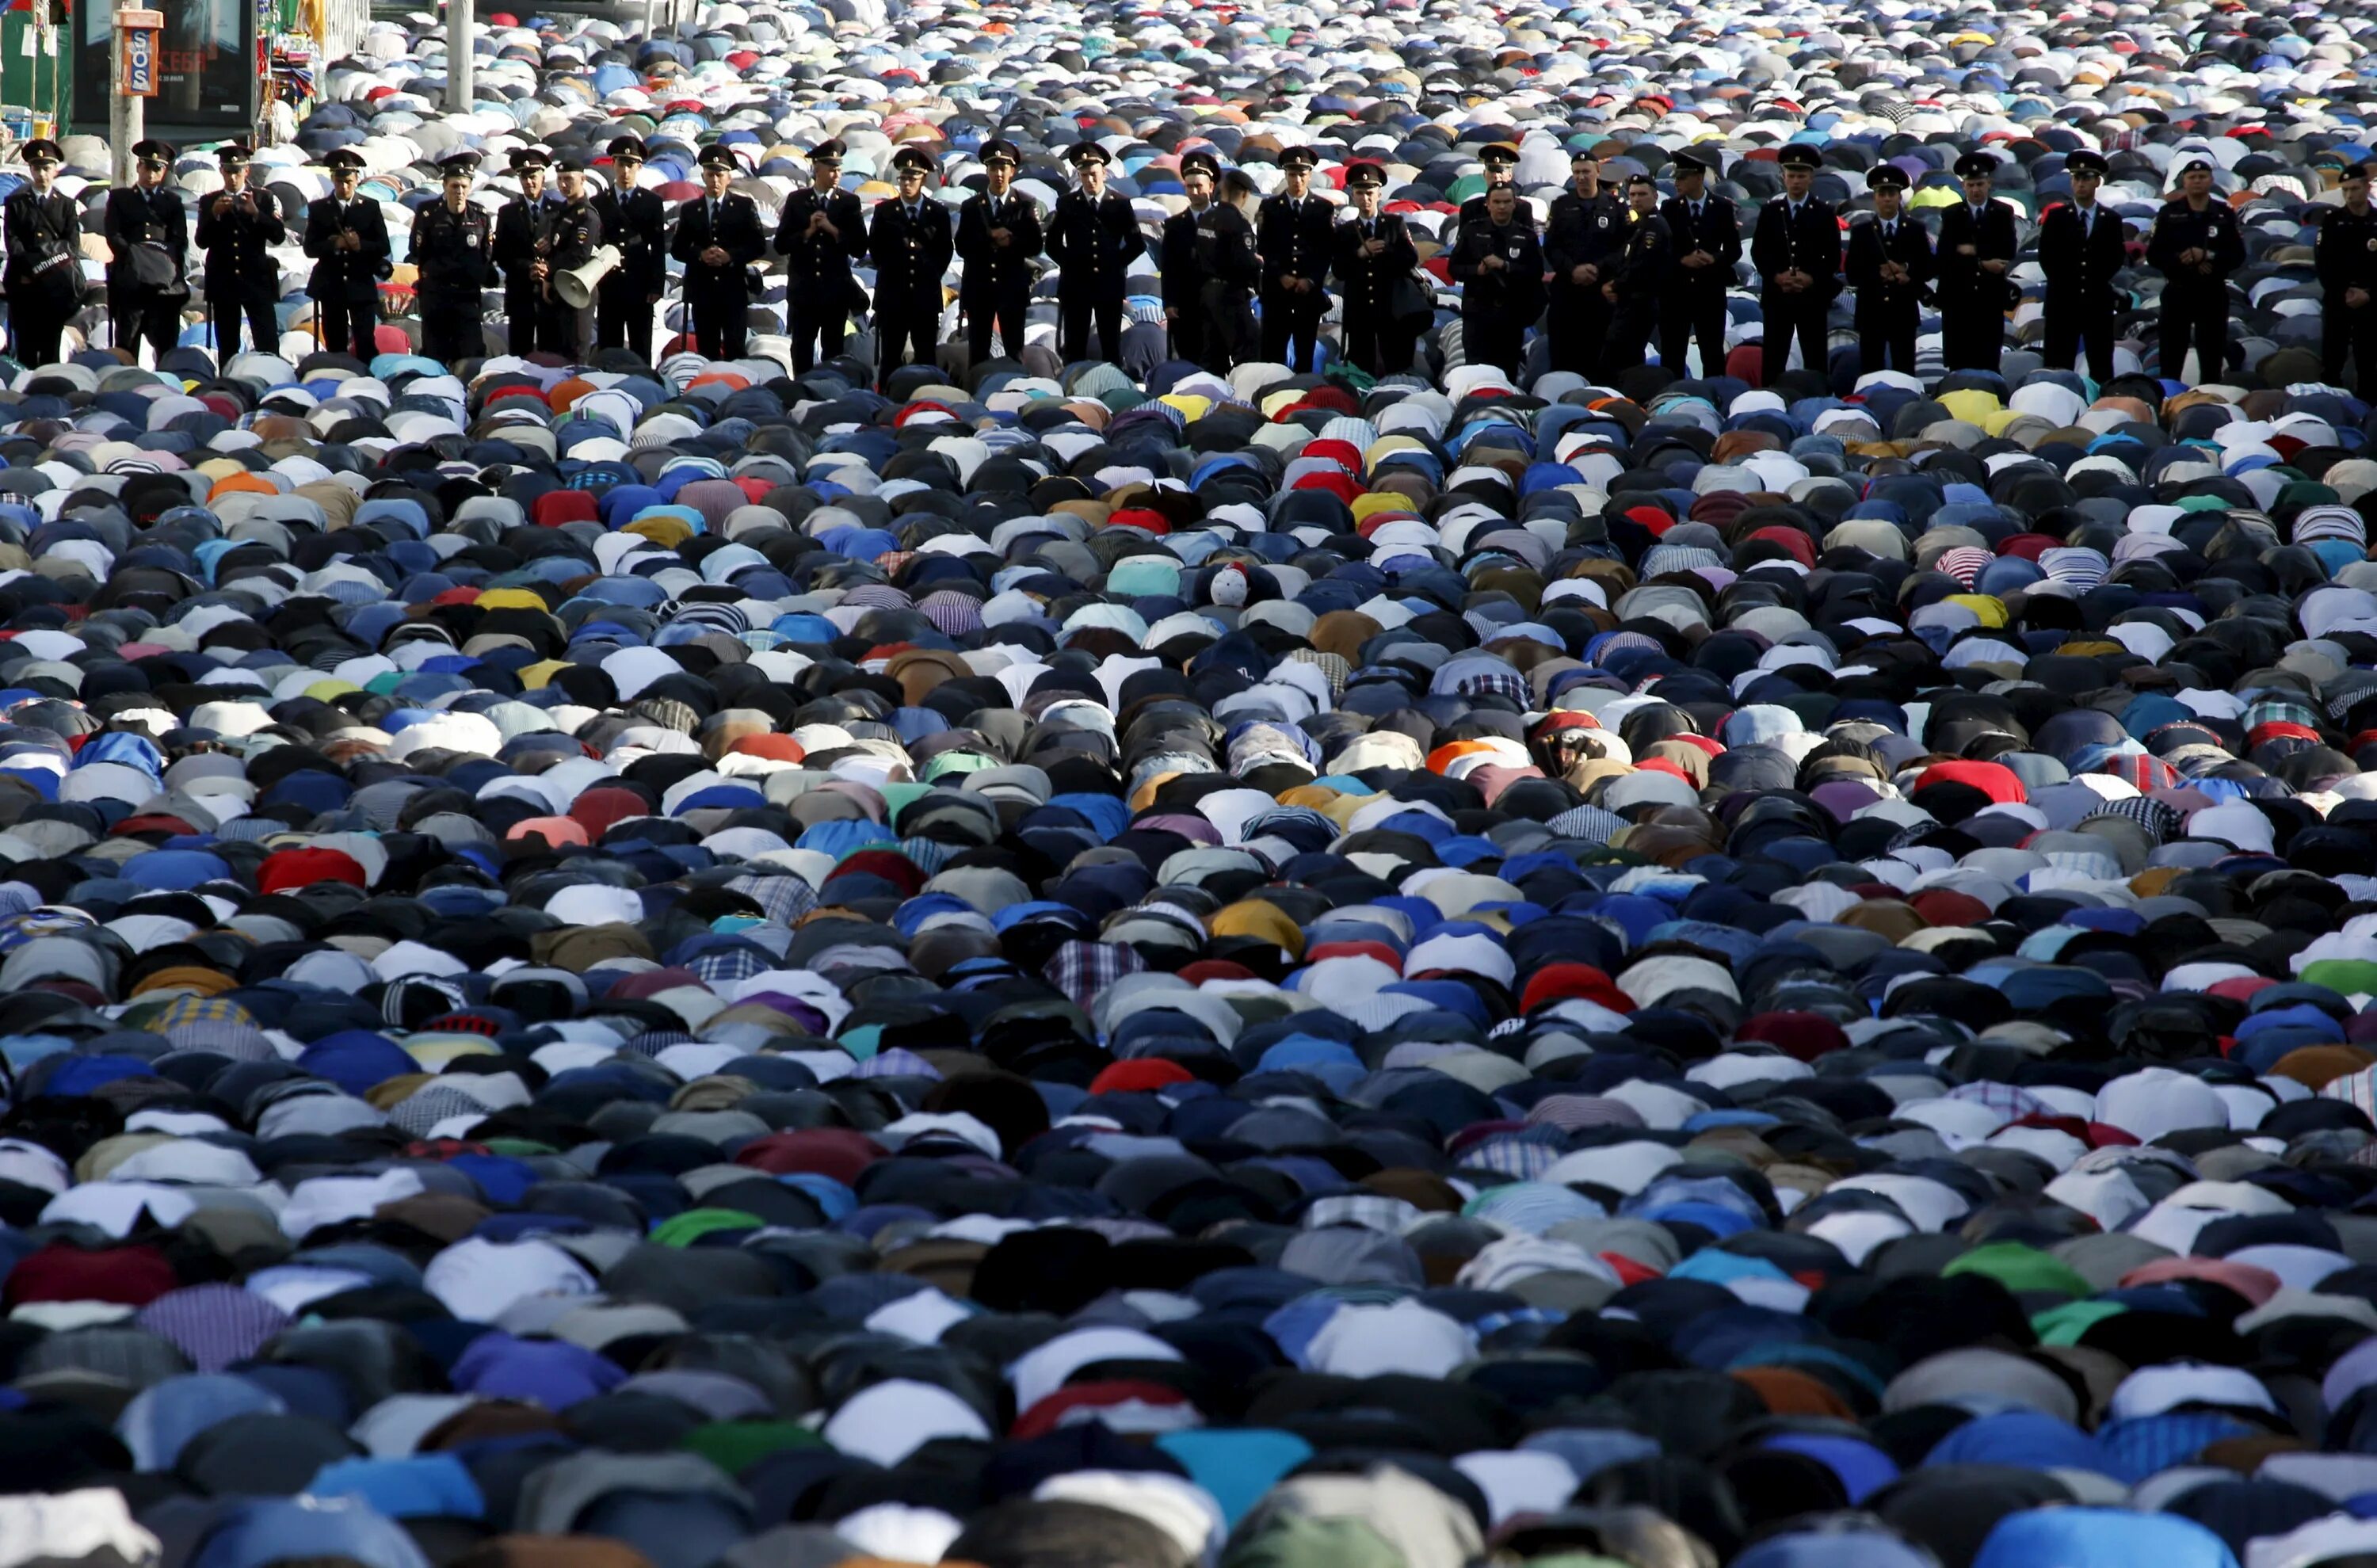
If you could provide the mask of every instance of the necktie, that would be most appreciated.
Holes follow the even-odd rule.
[[[1696,201],[1690,204],[1690,211],[1692,220],[1696,224],[1702,214],[1702,208],[1700,203]]]
[[[1884,222],[1882,236],[1886,245],[1894,240],[1895,225],[1894,221]]]

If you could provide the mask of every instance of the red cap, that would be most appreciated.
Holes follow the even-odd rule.
[[[323,881],[340,881],[362,890],[368,882],[363,867],[352,857],[338,850],[307,847],[276,851],[263,861],[257,879],[258,892],[269,894],[299,889]]]
[[[1116,1062],[1100,1071],[1092,1082],[1089,1091],[1093,1095],[1154,1091],[1192,1081],[1194,1075],[1178,1062],[1160,1058],[1148,1058]]]
[[[1589,1000],[1617,1012],[1631,1012],[1635,1005],[1607,973],[1596,966],[1578,962],[1558,962],[1545,965],[1530,976],[1521,995],[1521,1011],[1531,1012],[1541,1006],[1574,998]]]
[[[140,1307],[180,1287],[172,1265],[153,1248],[137,1245],[89,1251],[55,1242],[29,1254],[8,1272],[2,1298],[11,1306],[28,1302],[90,1300]]]

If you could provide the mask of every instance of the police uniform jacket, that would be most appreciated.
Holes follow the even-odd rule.
[[[1828,302],[1839,293],[1842,248],[1837,220],[1830,203],[1811,196],[1803,202],[1795,219],[1786,197],[1774,197],[1761,210],[1750,245],[1751,262],[1767,288],[1783,273],[1798,269],[1810,275],[1814,281],[1799,297],[1813,303]]]
[[[411,256],[417,268],[422,291],[434,294],[482,291],[496,279],[492,218],[482,206],[466,200],[460,213],[450,212],[442,199],[420,210],[412,229]]]
[[[1993,199],[1976,215],[1971,203],[1962,201],[1942,209],[1937,257],[1938,294],[1944,308],[1967,307],[2001,313],[2019,299],[2020,290],[2009,275],[1984,271],[1982,263],[1993,259],[2013,262],[2018,247],[2013,214],[2007,205]],[[1959,255],[1959,247],[1968,244],[1976,248],[1972,256]]]
[[[838,188],[821,196],[811,186],[794,192],[784,203],[774,244],[775,252],[787,258],[789,270],[795,278],[814,281],[845,281],[851,278],[852,264],[866,257],[868,245],[866,214],[856,195]],[[807,233],[810,215],[822,209],[840,238]]]
[[[536,290],[529,270],[539,258],[538,242],[544,233],[550,209],[558,204],[550,193],[532,203],[524,197],[508,201],[497,213],[494,228],[493,256],[503,274],[508,298],[520,302],[532,297]]]
[[[1410,275],[1419,257],[1402,216],[1382,212],[1367,222],[1351,213],[1336,226],[1333,269],[1342,287],[1348,310],[1361,309],[1375,317],[1390,310],[1392,287],[1398,279]],[[1377,257],[1364,257],[1361,246],[1371,237],[1385,241],[1385,247]]]
[[[708,195],[687,199],[679,208],[669,253],[685,265],[685,293],[688,301],[698,297],[747,299],[746,269],[766,255],[767,240],[757,206],[748,196],[731,191],[717,199],[714,234]],[[727,252],[725,265],[713,267],[699,259],[702,251],[714,245]]]
[[[1555,199],[1550,208],[1543,243],[1545,259],[1552,276],[1550,286],[1555,295],[1586,290],[1597,295],[1600,283],[1608,281],[1614,259],[1626,248],[1630,214],[1623,199],[1613,190],[1601,189],[1589,200],[1571,188]],[[1572,281],[1575,267],[1592,263],[1599,268],[1599,281],[1590,285],[1578,285]]]
[[[1691,204],[1681,197],[1669,197],[1660,205],[1659,215],[1669,230],[1673,254],[1678,259],[1698,248],[1715,257],[1714,264],[1692,269],[1678,265],[1667,277],[1670,292],[1706,290],[1721,295],[1733,285],[1743,245],[1736,212],[1732,202],[1704,195],[1697,217],[1691,212]]]
[[[79,293],[80,225],[78,206],[55,189],[45,197],[37,197],[29,185],[11,194],[0,210],[0,224],[6,228],[6,286],[10,298],[48,297],[70,304]]]
[[[2314,242],[2315,269],[2328,305],[2341,308],[2347,290],[2356,287],[2377,292],[2377,204],[2359,216],[2341,206],[2330,209],[2319,225]]]
[[[1849,233],[1845,275],[1856,294],[1856,311],[1860,319],[1920,309],[1928,282],[1935,274],[1936,263],[1928,232],[1903,209],[1886,240],[1883,221],[1875,216],[1854,225]],[[1905,281],[1884,282],[1880,270],[1885,261],[1901,263],[1908,274]]]
[[[952,227],[949,208],[937,201],[920,197],[914,217],[898,197],[879,201],[875,209],[869,246],[877,269],[877,301],[878,307],[890,303],[939,311],[945,275],[954,256]]]
[[[1545,300],[1542,249],[1530,216],[1522,209],[1508,225],[1496,226],[1490,220],[1463,227],[1450,263],[1451,277],[1463,285],[1463,315],[1490,314],[1529,322],[1542,310]],[[1479,265],[1488,256],[1501,256],[1505,268],[1488,272]]]
[[[2148,241],[2147,259],[2166,274],[2165,299],[2187,298],[2201,301],[2226,296],[2226,280],[2245,259],[2245,250],[2235,211],[2216,196],[2210,197],[2203,212],[2193,210],[2184,197],[2174,198],[2158,211]],[[2200,247],[2209,251],[2209,272],[2179,262],[2180,252]]]
[[[1335,209],[1324,198],[1309,194],[1299,199],[1278,194],[1267,197],[1259,209],[1255,241],[1261,258],[1261,281],[1265,290],[1279,290],[1283,277],[1295,276],[1317,281],[1326,276],[1332,257]]]
[[[1253,230],[1236,206],[1215,198],[1202,211],[1186,210],[1167,218],[1163,230],[1160,255],[1162,300],[1167,308],[1187,312],[1200,309],[1201,290],[1209,281],[1250,291],[1260,283],[1260,267],[1253,244]]]
[[[308,298],[364,303],[376,299],[378,281],[390,269],[391,247],[378,202],[361,197],[343,204],[332,194],[309,203],[304,249],[313,263],[306,289]],[[361,245],[352,252],[336,246],[336,238],[342,231],[354,233]]]
[[[979,310],[994,301],[1014,301],[1027,298],[1033,280],[1033,263],[1043,245],[1042,225],[1035,202],[1010,186],[994,209],[987,191],[973,194],[960,208],[954,240],[955,253],[966,263],[961,285],[961,297],[971,310]],[[991,238],[994,229],[1009,230],[1010,243],[1002,248]]]
[[[215,214],[214,205],[221,192],[212,193],[201,197],[195,240],[206,254],[205,295],[217,300],[251,295],[277,299],[279,267],[268,248],[285,240],[287,230],[277,200],[270,191],[251,185],[246,191],[256,198],[253,216],[234,206],[221,217]]]
[[[146,191],[136,186],[111,190],[103,211],[102,232],[113,256],[108,269],[110,283],[122,284],[131,281],[125,270],[132,245],[148,241],[159,244],[171,255],[177,274],[185,267],[188,246],[187,211],[181,195],[168,185]]]
[[[1630,211],[1614,269],[1605,265],[1605,281],[1615,284],[1617,309],[1639,312],[1652,307],[1661,293],[1666,274],[1673,264],[1672,236],[1665,221],[1654,213],[1637,218]]]
[[[1059,292],[1077,296],[1086,288],[1093,298],[1118,302],[1126,293],[1129,263],[1143,252],[1144,244],[1129,200],[1109,190],[1093,205],[1084,191],[1073,189],[1060,196],[1048,225],[1045,244],[1048,254],[1060,269]]]
[[[2037,243],[2039,261],[2047,281],[2047,303],[2051,309],[2068,303],[2084,308],[2110,310],[2116,306],[2114,278],[2126,263],[2126,245],[2120,216],[2100,201],[2095,208],[2093,223],[2084,226],[2075,204],[2065,203],[2050,210],[2041,221]],[[2377,209],[2372,209],[2371,220],[2377,221]]]
[[[604,242],[616,246],[621,252],[621,265],[613,276],[623,279],[635,293],[650,294],[661,292],[665,283],[668,227],[665,204],[656,192],[639,189],[631,191],[605,190],[591,199]]]

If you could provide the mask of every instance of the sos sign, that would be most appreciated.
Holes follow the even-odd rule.
[[[155,10],[119,10],[115,17],[116,26],[122,30],[122,78],[118,90],[125,96],[148,98],[159,95],[160,40],[163,20],[162,14]]]

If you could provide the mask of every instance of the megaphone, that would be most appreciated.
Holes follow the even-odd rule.
[[[555,272],[552,280],[554,295],[563,304],[572,309],[583,309],[593,302],[599,281],[621,264],[624,256],[618,247],[606,245],[599,248],[589,261],[577,268]]]

